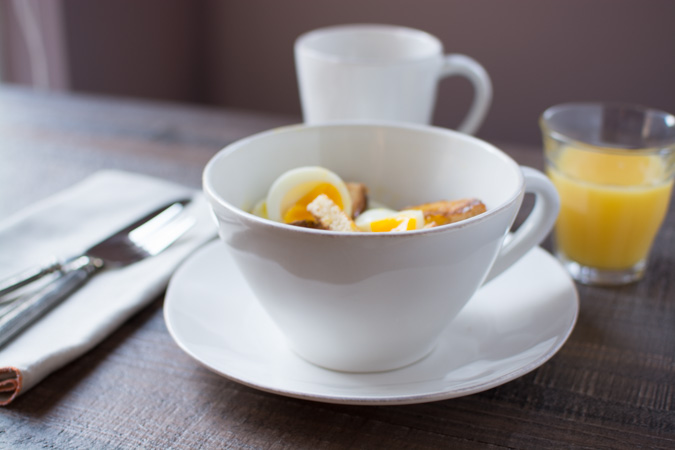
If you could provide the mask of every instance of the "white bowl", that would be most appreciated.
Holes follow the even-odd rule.
[[[203,186],[218,222],[219,233],[255,295],[297,353],[314,364],[337,370],[362,372],[388,370],[407,365],[423,357],[433,348],[439,335],[486,280],[498,275],[543,239],[551,229],[559,208],[556,191],[544,175],[530,168],[521,168],[509,156],[484,141],[454,131],[432,127],[395,124],[338,123],[319,125],[298,125],[268,131],[233,143],[214,156],[204,170]],[[487,212],[455,224],[404,233],[340,233],[296,227],[263,219],[248,212],[265,194],[274,180],[286,170],[307,165],[324,166],[348,181],[361,181],[369,187],[371,198],[395,208],[439,200],[475,197],[486,203]],[[535,209],[507,245],[502,244],[519,209],[525,191],[536,193]]]

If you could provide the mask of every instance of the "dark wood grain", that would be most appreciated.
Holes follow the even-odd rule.
[[[56,372],[0,412],[0,448],[60,448],[408,448],[535,448],[558,447],[605,448],[675,448],[675,207],[673,203],[659,235],[647,275],[641,282],[618,288],[578,286],[582,306],[577,326],[561,351],[543,366],[523,377],[488,391],[462,398],[419,405],[378,407],[335,405],[292,399],[261,392],[221,378],[197,364],[174,344],[163,321],[161,296],[86,355]],[[204,163],[225,144],[255,132],[296,121],[298,118],[129,100],[56,95],[6,88],[0,91],[0,219],[101,169],[116,168],[150,174],[198,187]],[[541,150],[514,145],[501,145],[521,164],[542,168]]]

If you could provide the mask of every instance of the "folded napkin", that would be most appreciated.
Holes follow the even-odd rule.
[[[199,192],[165,181],[141,175],[117,171],[102,171],[0,223],[0,279],[32,266],[48,261],[51,256],[67,257],[84,250],[163,204],[185,196],[194,198],[186,210],[197,219],[195,226],[161,254],[119,269],[105,270],[93,277],[90,281],[9,343],[0,349],[0,405],[5,405],[40,381],[49,374],[92,348],[137,311],[161,294],[176,267],[196,249],[216,235],[216,229],[205,200]]]

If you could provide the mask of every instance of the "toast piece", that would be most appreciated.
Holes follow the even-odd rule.
[[[446,200],[409,207],[405,209],[421,210],[425,218],[425,227],[430,227],[444,225],[457,222],[480,214],[486,211],[486,207],[480,200],[473,198],[450,201]]]
[[[299,221],[294,221],[289,223],[289,225],[297,226],[300,227],[318,229],[322,229],[322,226],[318,222],[309,220],[297,220]]]
[[[312,202],[307,205],[307,209],[316,219],[321,226],[320,228],[333,231],[341,231],[352,232],[357,231],[355,223],[325,194],[321,194],[315,198]]]
[[[368,189],[364,183],[354,182],[347,182],[346,185],[347,189],[352,200],[352,219],[356,219],[360,214],[368,208]]]

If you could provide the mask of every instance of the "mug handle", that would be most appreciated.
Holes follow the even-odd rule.
[[[485,69],[477,62],[473,59],[467,56],[459,54],[450,54],[445,56],[444,62],[440,74],[440,78],[452,76],[463,76],[469,79],[473,85],[475,90],[474,99],[469,111],[457,130],[463,133],[474,135],[481,125],[490,107],[492,96],[492,86],[490,78]]]
[[[484,283],[488,282],[503,272],[533,248],[541,243],[551,230],[557,218],[560,207],[560,200],[557,191],[549,179],[541,172],[532,168],[521,166],[525,184],[525,192],[535,194],[535,205],[527,218],[510,238],[502,247]]]

